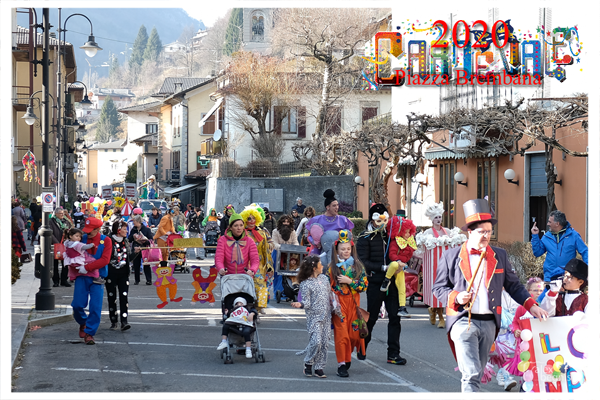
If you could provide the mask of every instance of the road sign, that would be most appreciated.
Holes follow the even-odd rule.
[[[98,188],[98,183],[93,183],[93,188]]]
[[[41,192],[42,204],[42,211],[45,212],[53,212],[54,210],[54,188],[50,187],[44,187],[42,193]]]

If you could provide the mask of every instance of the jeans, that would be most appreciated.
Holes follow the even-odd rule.
[[[71,304],[74,318],[79,325],[86,325],[85,332],[91,336],[95,336],[100,323],[103,300],[103,285],[93,283],[93,278],[86,276],[78,276],[75,281],[73,299]],[[89,315],[83,310],[88,304],[88,296],[89,298]]]
[[[373,284],[369,283],[366,291],[367,299],[367,310],[370,314],[367,324],[369,334],[365,339],[365,350],[371,340],[371,333],[375,324],[379,317],[379,313],[382,302],[385,302],[389,320],[388,325],[388,337],[387,341],[388,347],[387,352],[388,358],[400,357],[400,345],[399,341],[401,330],[401,318],[397,314],[399,308],[398,289],[395,284],[391,284],[387,292],[380,291],[381,283]]]
[[[203,248],[196,248],[194,249],[195,257],[198,258],[205,258],[205,249]],[[188,232],[189,236],[189,238],[197,238],[201,237],[199,232]]]
[[[475,320],[472,319],[470,328],[468,330],[468,317],[463,317],[456,321],[453,325],[450,332],[450,337],[454,342],[457,360],[459,369],[462,375],[461,382],[461,392],[479,392],[481,385],[481,381],[491,347],[495,339],[496,327],[494,320],[487,321]]]

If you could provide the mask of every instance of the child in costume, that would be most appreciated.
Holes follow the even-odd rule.
[[[251,343],[251,336],[253,325],[253,321],[259,313],[253,308],[247,308],[247,302],[243,297],[239,297],[234,300],[234,308],[230,311],[226,309],[224,310],[228,317],[223,323],[222,336],[222,340],[216,350],[221,350],[229,346],[228,338],[228,334],[231,330],[240,332],[240,331],[246,342],[246,358],[252,358]]]
[[[87,244],[82,243],[83,232],[80,229],[72,228],[65,231],[66,240],[64,240],[65,251],[64,258],[64,264],[70,268],[77,269],[79,273],[86,274],[89,272],[87,271],[83,272],[79,270],[80,267],[84,267],[88,264],[97,260],[93,256],[86,251],[94,246],[93,243]],[[99,270],[94,270],[96,276],[93,276],[93,283],[98,284],[104,284],[105,280],[99,276]]]
[[[583,292],[587,286],[588,270],[588,266],[584,261],[574,258],[569,261],[565,267],[564,279],[551,282],[549,291],[542,301],[541,307],[548,312],[549,316],[569,316],[578,311],[586,312],[588,301],[588,295]]]
[[[400,307],[397,316],[411,317],[406,308],[406,290],[404,269],[407,267],[408,263],[417,247],[415,239],[416,228],[411,220],[402,218],[394,215],[387,223],[387,230],[389,238],[389,257],[392,261],[389,265],[386,271],[386,276],[381,286],[381,291],[387,291],[392,278],[398,269],[401,271],[396,275],[395,282],[399,292],[399,303]]]
[[[525,319],[530,319],[534,317],[522,306],[520,304],[515,313],[510,329],[513,333],[516,340],[514,350],[514,357],[508,359],[499,373],[503,374],[506,382],[506,378],[513,379],[506,375],[520,376],[519,377],[523,376],[523,372],[519,371],[518,365],[521,361],[520,354],[521,352],[520,347],[522,340],[520,336],[521,332],[524,328],[522,322]],[[537,277],[531,277],[526,284],[526,288],[530,294],[531,298],[536,299],[543,291],[543,281]],[[511,390],[506,385],[504,390]]]
[[[365,291],[368,284],[364,267],[358,258],[354,244],[349,230],[340,230],[339,239],[334,243],[331,262],[329,266],[328,273],[332,290],[340,303],[341,313],[332,317],[335,348],[338,365],[337,375],[341,377],[349,377],[348,370],[351,364],[351,355],[355,347],[362,355],[366,353],[364,339],[360,337],[358,328],[359,318],[357,309],[360,305],[360,293]]]
[[[296,353],[296,355],[305,355],[303,374],[307,376],[313,376],[313,367],[315,377],[326,378],[323,369],[327,362],[327,354],[331,332],[331,319],[332,307],[330,297],[331,290],[329,279],[323,273],[323,267],[318,256],[310,255],[303,260],[299,269],[298,278],[302,301],[291,303],[292,307],[305,309],[309,343],[303,351]]]

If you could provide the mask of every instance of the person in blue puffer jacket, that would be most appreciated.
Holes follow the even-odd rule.
[[[566,264],[579,253],[582,257],[584,262],[588,263],[588,250],[579,233],[572,228],[563,212],[556,210],[550,213],[548,221],[549,230],[540,239],[538,235],[539,231],[535,223],[531,230],[532,236],[531,244],[534,256],[539,257],[546,253],[546,257],[543,268],[544,272],[544,281],[549,282],[563,276]],[[539,304],[545,296],[547,289],[537,299]]]

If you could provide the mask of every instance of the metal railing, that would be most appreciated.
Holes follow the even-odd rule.
[[[219,161],[219,177],[225,178],[228,177],[247,177],[254,178],[277,177],[301,177],[310,176],[313,171],[310,169],[302,168],[300,161],[286,162],[281,162],[266,158],[253,160],[243,167],[239,165],[231,159],[221,158]]]

